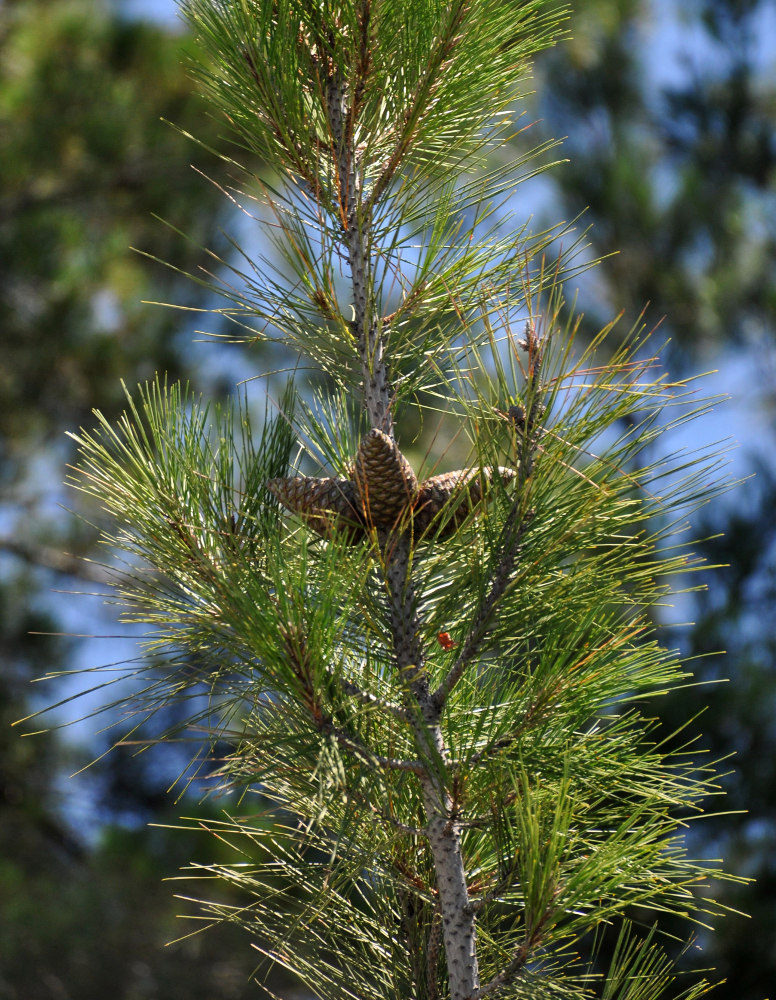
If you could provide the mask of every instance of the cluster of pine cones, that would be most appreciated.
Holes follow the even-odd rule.
[[[341,536],[353,543],[360,541],[374,529],[392,532],[412,529],[417,539],[427,536],[446,538],[455,533],[480,502],[495,473],[491,470],[458,470],[433,477],[420,484],[407,460],[390,437],[378,429],[372,429],[361,441],[350,479],[300,477],[271,479],[266,488],[289,510],[301,516],[308,526],[324,537]],[[515,471],[501,466],[496,472],[504,484],[515,478]]]

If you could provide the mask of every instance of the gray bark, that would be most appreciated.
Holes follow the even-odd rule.
[[[450,769],[449,757],[440,725],[440,711],[429,689],[419,629],[411,571],[409,538],[405,536],[385,545],[389,551],[387,572],[394,650],[398,669],[407,684],[414,703],[408,706],[419,759],[424,762],[424,773],[420,778],[427,822],[426,831],[434,864],[451,1000],[476,1000],[479,994],[479,975],[476,945],[476,917],[469,901],[465,863],[461,848],[461,826],[454,814],[454,805],[446,787]]]

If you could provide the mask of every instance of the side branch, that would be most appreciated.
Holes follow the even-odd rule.
[[[365,796],[352,789],[348,791],[348,797],[356,801],[366,809],[375,819],[381,823],[386,823],[404,835],[419,838],[426,838],[426,830],[404,823],[391,814],[384,811],[378,808]]]
[[[410,149],[424,115],[434,103],[433,96],[442,74],[447,66],[459,39],[462,25],[469,8],[469,0],[456,0],[448,10],[448,21],[441,31],[435,48],[427,57],[425,73],[414,95],[410,106],[404,113],[404,122],[393,150],[386,160],[369,196],[368,207],[371,211],[390,184]]]
[[[494,613],[510,582],[520,548],[520,543],[530,520],[530,511],[520,517],[520,497],[514,503],[502,533],[502,556],[496,569],[489,592],[483,601],[455,662],[448,673],[431,696],[436,709],[441,712],[450,694],[463,675],[467,667],[477,655],[486,636]]]
[[[389,714],[401,722],[407,723],[411,721],[409,713],[401,706],[385,701],[374,695],[361,689],[353,682],[341,678],[340,685],[345,694],[355,699],[364,705]]]
[[[501,556],[488,593],[480,606],[457,660],[433,694],[432,699],[437,711],[441,712],[450,694],[481,647],[496,609],[510,583],[519,552],[522,539],[535,512],[526,508],[525,489],[531,476],[542,430],[541,422],[545,409],[542,399],[544,389],[541,379],[544,356],[544,345],[532,323],[526,323],[525,338],[517,343],[528,355],[525,389],[527,408],[514,403],[505,415],[511,422],[515,443],[519,448],[517,493],[500,535],[499,546]]]
[[[478,999],[494,994],[512,983],[529,962],[532,954],[541,943],[542,929],[553,917],[554,911],[550,906],[541,916],[537,923],[531,930],[527,930],[523,941],[515,950],[511,959],[507,965],[486,984],[480,988]]]
[[[425,772],[423,766],[419,761],[409,761],[375,754],[370,750],[351,736],[329,723],[321,723],[320,727],[321,731],[331,736],[373,770],[379,769],[410,772],[422,776]]]
[[[509,965],[486,984],[480,988],[479,995],[480,999],[495,993],[509,985],[524,967],[527,963],[530,955],[530,949],[527,943],[523,943],[517,950]]]

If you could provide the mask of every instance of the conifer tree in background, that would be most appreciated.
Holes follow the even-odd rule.
[[[225,261],[216,285],[230,302],[221,312],[244,341],[275,336],[326,376],[329,390],[311,390],[300,375],[256,432],[247,403],[211,410],[182,388],[158,382],[141,387],[121,421],[81,433],[78,487],[100,498],[115,523],[105,540],[127,551],[128,571],[115,588],[128,620],[148,623],[148,683],[133,701],[140,720],[172,702],[192,705],[187,725],[230,747],[220,775],[240,803],[212,832],[235,847],[235,862],[199,870],[244,892],[243,907],[200,900],[203,916],[243,925],[268,962],[292,971],[317,997],[627,997],[700,996],[708,984],[673,982],[671,943],[660,936],[660,915],[673,914],[704,925],[718,909],[704,889],[715,867],[686,856],[683,827],[714,788],[713,774],[686,752],[687,737],[657,743],[638,703],[686,681],[682,665],[651,633],[650,611],[667,596],[669,581],[695,564],[676,536],[688,512],[711,496],[715,458],[672,454],[660,437],[699,409],[688,384],[668,382],[637,327],[598,362],[610,326],[579,350],[556,288],[574,268],[573,246],[549,274],[542,254],[559,235],[516,226],[503,207],[519,181],[538,169],[539,149],[517,164],[499,153],[517,127],[511,111],[533,55],[557,40],[565,13],[547,2],[355,0],[334,4],[297,0],[189,0],[184,10],[212,61],[199,74],[244,147],[275,167],[278,182],[260,187],[257,227],[273,248]],[[405,427],[438,419],[468,446],[465,462],[451,469],[446,454],[419,456]]]

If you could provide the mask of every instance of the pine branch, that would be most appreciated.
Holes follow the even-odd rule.
[[[369,238],[375,198],[364,204],[353,125],[356,113],[356,98],[364,77],[347,85],[340,71],[329,77],[326,93],[326,106],[331,135],[342,226],[352,286],[355,330],[363,380],[365,408],[372,428],[394,437],[389,380],[383,337],[383,324],[377,315],[372,285],[374,272],[369,253]],[[450,798],[444,790],[444,779],[426,768],[420,779],[428,821],[427,831],[436,870],[451,983],[451,1000],[468,1000],[478,988],[474,919],[462,909],[468,897],[459,831],[449,819]],[[421,715],[414,727],[417,748],[422,760],[432,753],[436,765],[448,766],[438,716],[429,698],[412,569],[411,541],[406,532],[398,536],[380,530],[379,542],[384,561],[393,646],[397,672],[407,683]],[[367,31],[368,17],[361,17],[362,30]]]
[[[419,123],[432,101],[435,88],[449,61],[470,4],[470,0],[457,0],[445,10],[446,22],[440,33],[433,51],[429,54],[422,80],[416,91],[411,105],[406,111],[395,146],[381,170],[369,196],[366,208],[373,209],[379,201],[394,178],[412,144]]]
[[[368,692],[364,691],[352,682],[342,678],[338,678],[338,682],[345,694],[355,699],[366,706],[374,708],[391,715],[399,721],[407,723],[411,718],[406,710],[398,705],[386,701]]]
[[[271,335],[304,354],[322,381],[294,420],[290,393],[254,440],[248,406],[207,409],[178,387],[145,386],[115,426],[99,416],[97,431],[80,433],[77,487],[100,501],[116,524],[104,538],[140,568],[116,593],[128,620],[148,625],[146,677],[128,711],[144,719],[174,704],[176,720],[162,738],[190,729],[234,746],[218,774],[245,797],[259,790],[273,814],[225,820],[247,845],[237,862],[197,869],[248,895],[248,905],[202,902],[206,915],[244,925],[265,955],[322,998],[409,996],[474,1000],[503,991],[559,996],[598,988],[567,956],[601,926],[624,921],[633,907],[676,916],[714,911],[697,886],[717,869],[686,858],[682,826],[715,785],[690,748],[657,743],[635,705],[687,680],[680,663],[650,632],[649,617],[673,579],[694,566],[675,536],[677,518],[715,492],[702,484],[715,462],[697,465],[667,448],[651,463],[645,456],[672,420],[679,426],[695,406],[649,362],[640,328],[614,342],[611,327],[580,348],[574,314],[565,315],[560,287],[581,244],[559,255],[554,272],[539,257],[554,235],[510,222],[506,204],[518,180],[511,153],[489,170],[482,158],[506,142],[511,126],[504,114],[530,56],[553,42],[561,15],[542,0],[501,1],[359,0],[329,5],[307,0],[187,0],[186,9],[211,60],[201,78],[245,147],[259,154],[278,180],[258,186],[267,251],[210,260],[228,304],[220,313],[245,340]],[[406,407],[423,423],[434,413],[471,446],[463,469],[429,476],[398,448]],[[626,941],[598,993],[637,985],[654,952]],[[512,336],[517,313],[530,317],[523,340]],[[658,979],[647,975],[644,1000]]]
[[[403,760],[375,754],[345,731],[335,726],[327,720],[322,720],[318,725],[320,731],[335,738],[341,745],[353,753],[361,762],[366,764],[370,769],[377,770],[382,769],[424,775],[424,768],[420,761]]]
[[[543,398],[546,392],[541,379],[544,349],[533,325],[527,323],[525,339],[518,344],[528,353],[528,367],[524,397],[528,400],[528,412],[519,403],[510,408],[509,419],[520,442],[518,467],[516,477],[516,495],[504,523],[496,550],[499,554],[492,575],[490,588],[479,607],[455,663],[431,697],[436,708],[441,712],[450,694],[462,677],[467,668],[475,661],[502,599],[511,581],[520,550],[520,545],[533,517],[533,512],[526,508],[526,488],[533,472],[535,456],[539,448],[542,430],[540,421],[545,409]]]
[[[532,949],[526,944],[520,946],[507,966],[487,983],[480,987],[478,997],[482,998],[497,993],[512,983],[530,960]]]
[[[501,601],[510,583],[520,550],[520,543],[530,521],[530,516],[520,510],[521,501],[515,500],[502,533],[502,538],[499,548],[501,555],[493,574],[490,590],[481,604],[454,665],[431,696],[435,706],[441,713],[450,694],[463,676],[467,668],[474,663]]]
[[[372,426],[393,437],[393,424],[390,414],[390,391],[382,334],[382,325],[377,316],[373,290],[373,272],[369,253],[372,207],[362,204],[363,184],[360,175],[359,153],[355,145],[355,122],[358,112],[359,95],[366,83],[369,67],[365,52],[368,48],[369,18],[370,3],[366,0],[360,4],[361,56],[355,68],[356,76],[354,80],[346,82],[341,71],[335,71],[329,78],[326,91],[326,108],[331,135],[333,160],[339,201],[340,221],[352,286],[354,315],[353,323],[361,365],[366,409]]]

